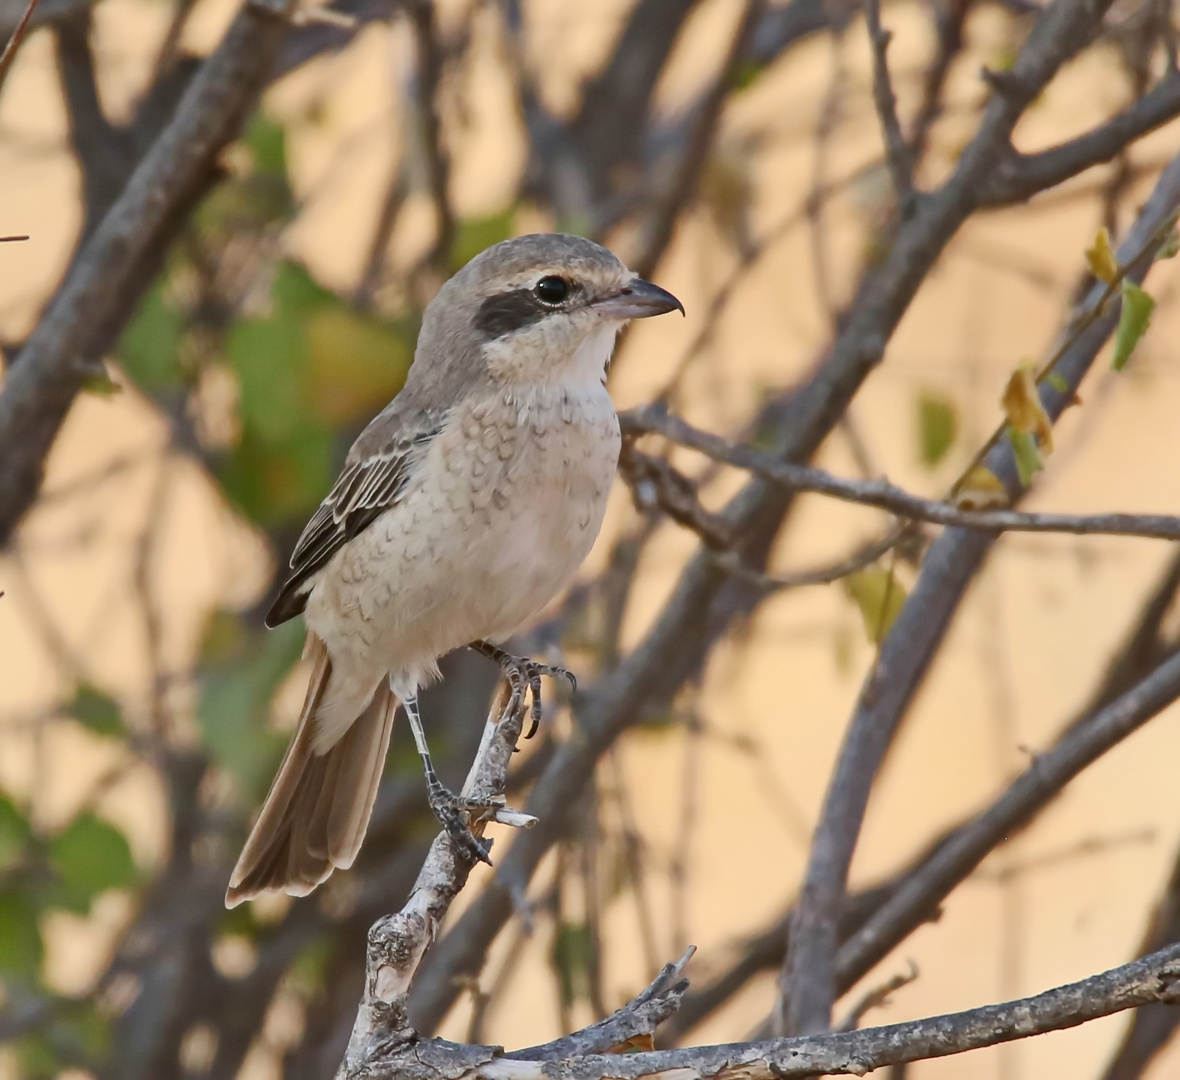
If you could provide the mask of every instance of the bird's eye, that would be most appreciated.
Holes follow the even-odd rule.
[[[534,288],[534,292],[543,303],[553,305],[558,304],[568,297],[570,289],[570,285],[563,277],[553,275],[543,277],[539,280]]]

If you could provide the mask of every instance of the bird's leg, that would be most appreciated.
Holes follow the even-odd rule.
[[[460,798],[443,785],[434,769],[425,736],[416,695],[403,698],[403,703],[418,752],[422,760],[428,792],[429,804],[433,812],[459,850],[465,853],[473,861],[480,861],[492,865],[489,855],[490,843],[485,844],[475,837],[462,816],[464,811],[487,810],[489,806]]]
[[[572,693],[577,691],[577,681],[573,673],[564,667],[537,662],[526,657],[515,656],[486,641],[478,640],[470,643],[469,647],[497,663],[510,684],[512,691],[508,712],[514,712],[519,706],[526,688],[530,693],[532,705],[532,724],[525,738],[530,740],[537,731],[542,715],[541,676],[560,677],[569,680]]]

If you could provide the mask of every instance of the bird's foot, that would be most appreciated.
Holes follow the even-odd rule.
[[[531,697],[531,726],[524,738],[531,739],[538,729],[542,716],[541,676],[564,678],[569,682],[572,693],[577,691],[577,680],[573,673],[562,666],[543,663],[525,657],[515,656],[487,642],[477,641],[470,646],[499,665],[512,690],[508,711],[513,713],[520,708],[526,689]]]
[[[493,812],[503,807],[504,800],[478,801],[470,800],[457,796],[439,782],[428,780],[428,799],[432,811],[451,839],[456,849],[472,862],[480,861],[492,866],[489,854],[492,842],[490,838],[482,840],[475,836],[468,825],[469,815]]]

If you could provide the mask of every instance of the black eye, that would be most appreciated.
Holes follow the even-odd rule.
[[[558,304],[568,297],[570,289],[570,285],[565,279],[559,276],[547,276],[540,279],[533,290],[537,296],[543,303],[553,305]]]

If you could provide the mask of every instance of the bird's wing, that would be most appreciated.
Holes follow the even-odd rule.
[[[274,627],[302,612],[317,573],[345,543],[353,539],[401,498],[416,462],[445,423],[445,413],[421,413],[410,419],[388,411],[373,422],[355,443],[339,477],[302,532],[290,560],[291,573],[267,615],[266,626]]]

